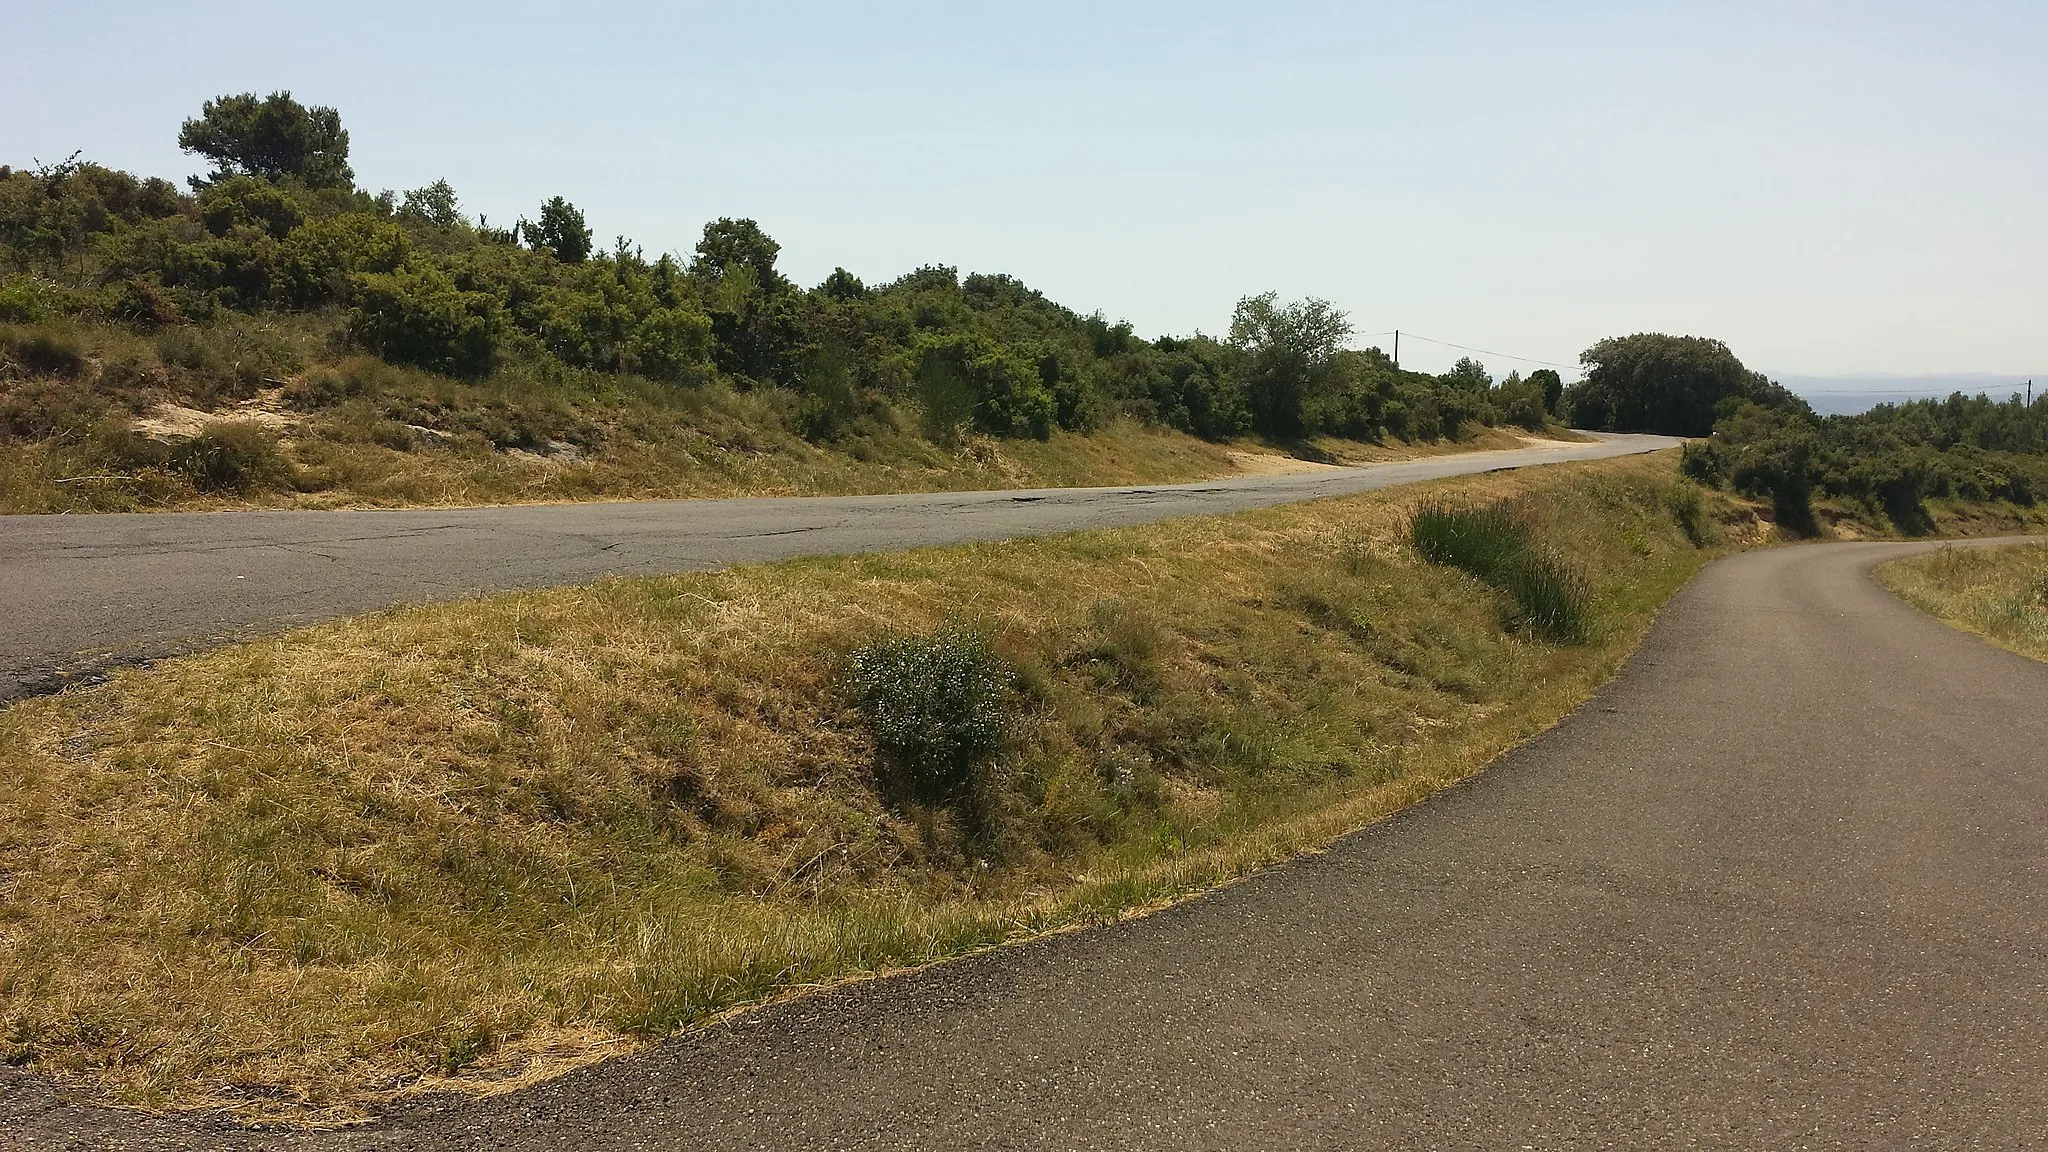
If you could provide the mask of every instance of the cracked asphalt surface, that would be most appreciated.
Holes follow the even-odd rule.
[[[112,667],[230,642],[248,635],[408,602],[451,599],[489,591],[584,583],[609,575],[655,574],[809,555],[886,550],[1134,524],[1183,515],[1222,513],[1476,472],[1655,451],[1678,441],[1650,436],[1605,436],[1598,442],[1463,454],[1301,475],[1233,478],[1182,485],[845,497],[601,503],[442,510],[223,513],[0,517],[0,701],[57,688]]]
[[[1074,933],[801,999],[495,1100],[415,1100],[362,1129],[310,1134],[247,1133],[210,1119],[141,1117],[69,1104],[44,1081],[0,1071],[0,1128],[17,1148],[153,1150],[750,1149],[2006,1149],[2040,1147],[2048,1133],[2048,709],[2048,669],[1912,612],[1867,578],[1875,564],[1929,545],[1833,544],[1770,549],[1717,561],[1677,596],[1619,677],[1568,720],[1467,783],[1313,855],[1139,921]]]

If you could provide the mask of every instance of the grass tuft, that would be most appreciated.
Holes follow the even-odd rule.
[[[1588,638],[1589,592],[1582,577],[1538,544],[1535,531],[1523,513],[1508,502],[1478,508],[1432,505],[1418,509],[1411,522],[1410,534],[1415,550],[1431,562],[1459,567],[1508,594],[1515,606],[1512,622],[1553,643],[1582,643]]]

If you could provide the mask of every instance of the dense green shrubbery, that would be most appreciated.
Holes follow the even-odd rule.
[[[2031,405],[2015,396],[2004,402],[1962,396],[1878,406],[1865,414],[1819,418],[1804,401],[1747,368],[1719,341],[1651,334],[1605,340],[1582,355],[1588,378],[1565,393],[1565,402],[1574,419],[1587,427],[1711,437],[1683,447],[1681,471],[1700,484],[1723,486],[1771,500],[1778,524],[1803,535],[1818,531],[1812,500],[1817,494],[1852,502],[1888,518],[1902,533],[1921,534],[1933,528],[1924,500],[1938,497],[2030,505],[2048,486],[2048,396]]]
[[[350,314],[350,335],[392,362],[407,363],[460,378],[477,378],[488,374],[494,364],[499,325],[497,300],[487,293],[462,291],[446,274],[431,268],[360,274],[351,278],[354,301]]]
[[[0,323],[40,323],[48,319],[54,309],[52,298],[57,295],[56,285],[50,281],[33,275],[18,275],[0,284]]]
[[[1350,350],[1347,318],[1324,301],[1240,300],[1225,337],[1139,339],[1128,324],[1076,313],[1012,278],[930,265],[874,286],[841,269],[807,290],[778,270],[779,246],[751,219],[713,220],[688,256],[647,258],[626,240],[598,250],[582,212],[558,196],[509,229],[467,219],[447,181],[376,197],[355,187],[338,113],[277,94],[210,100],[179,141],[215,165],[190,191],[72,159],[26,172],[0,167],[0,325],[5,437],[100,445],[110,468],[126,466],[120,422],[164,398],[208,408],[293,375],[286,401],[305,410],[364,400],[389,410],[369,418],[481,431],[493,445],[530,446],[559,408],[608,389],[683,407],[702,403],[701,384],[768,393],[754,413],[821,442],[910,413],[933,441],[951,446],[966,431],[1022,438],[1093,429],[1114,416],[1156,422],[1206,437],[1454,439],[1475,425],[1545,426],[1567,412],[1580,426],[1713,437],[1685,451],[1687,475],[1769,498],[1785,526],[1811,532],[1815,494],[1861,503],[1910,532],[1927,527],[1926,498],[2031,502],[2048,487],[2048,406],[1955,397],[1825,420],[1712,340],[1644,333],[1600,342],[1581,356],[1587,378],[1568,389],[1552,370],[1497,381],[1469,358],[1439,377],[1399,369],[1378,349]],[[422,412],[361,368],[361,352],[502,391],[509,380],[530,400],[520,412]],[[99,355],[104,346],[131,347],[151,337],[157,356]],[[265,334],[282,323],[302,332],[296,346]],[[66,379],[84,396],[58,396],[49,383]]]
[[[1517,508],[1504,502],[1481,508],[1427,506],[1418,510],[1411,521],[1411,543],[1426,560],[1461,568],[1508,594],[1516,608],[1511,622],[1553,643],[1578,643],[1586,640],[1591,596],[1583,579],[1539,544],[1534,531]]]
[[[847,681],[852,695],[874,739],[878,755],[878,778],[885,792],[899,800],[944,806],[965,799],[977,773],[999,753],[1010,726],[1012,671],[978,634],[956,627],[931,634],[890,636],[855,650],[848,661]]]
[[[1956,395],[1944,401],[1930,400],[1880,406],[1862,415],[1819,418],[1808,413],[1749,404],[1734,404],[1717,423],[1711,438],[1687,446],[1680,466],[1694,480],[1771,499],[1778,522],[1803,534],[1817,530],[1811,503],[1816,494],[1851,502],[1889,519],[1902,533],[1921,534],[1933,528],[1924,500],[1935,498],[2032,505],[2048,485],[2048,399],[2029,406],[2016,397],[2002,403]]]
[[[965,431],[1044,438],[1057,429],[1088,431],[1114,416],[1157,422],[1217,440],[1254,432],[1285,441],[1327,433],[1364,439],[1457,437],[1472,423],[1544,427],[1560,403],[1554,372],[1495,383],[1470,360],[1442,378],[1399,370],[1378,350],[1350,351],[1345,315],[1320,300],[1283,304],[1272,293],[1242,300],[1227,337],[1138,339],[1129,325],[1071,311],[1011,277],[929,266],[876,286],[841,270],[807,291],[778,270],[779,246],[751,219],[713,220],[688,256],[647,258],[626,240],[598,250],[582,212],[559,196],[507,230],[467,219],[447,181],[376,197],[354,187],[339,115],[280,94],[221,97],[183,127],[179,142],[215,165],[190,191],[73,159],[27,172],[0,168],[0,323],[101,325],[167,333],[184,358],[163,380],[169,396],[201,403],[243,394],[281,368],[255,357],[204,352],[222,328],[245,331],[282,315],[304,316],[351,350],[470,381],[504,372],[551,381],[577,369],[686,387],[723,380],[738,389],[786,389],[795,426],[813,440],[830,440],[884,405],[917,410],[931,438],[949,444]],[[9,359],[21,372],[77,372],[73,361],[33,350]],[[304,381],[295,389],[311,399],[332,381]]]

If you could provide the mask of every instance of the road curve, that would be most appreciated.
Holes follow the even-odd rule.
[[[1181,485],[813,498],[632,502],[396,511],[278,512],[0,517],[0,587],[7,591],[0,623],[0,700],[59,686],[76,675],[232,640],[249,634],[414,601],[449,599],[486,591],[582,583],[613,574],[654,574],[808,555],[885,550],[1141,523],[1181,515],[1222,513],[1471,473],[1654,451],[1679,442],[1663,437],[1605,435],[1596,442],[1478,452],[1289,476],[1241,477]]]
[[[418,1102],[365,1129],[292,1138],[61,1106],[46,1085],[0,1071],[0,1127],[34,1148],[579,1149],[1644,1149],[2025,1148],[2042,1143],[2048,1115],[2048,669],[1910,611],[1867,578],[1874,564],[1926,545],[1831,544],[1753,552],[1714,563],[1679,595],[1619,677],[1560,727],[1505,757],[1479,778],[1311,856],[1138,922],[1063,936],[804,999],[519,1093],[483,1102]]]

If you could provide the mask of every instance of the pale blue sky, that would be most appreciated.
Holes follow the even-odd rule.
[[[0,0],[0,163],[58,159],[76,149],[110,166],[181,177],[201,167],[174,146],[178,124],[212,94],[282,88],[342,111],[360,184],[399,190],[447,177],[469,210],[506,222],[558,193],[582,205],[602,240],[624,232],[650,251],[687,251],[709,217],[753,215],[783,244],[785,270],[808,285],[839,264],[881,281],[926,261],[1014,273],[1067,305],[1130,319],[1143,334],[1222,329],[1238,296],[1265,290],[1332,299],[1367,333],[1393,328],[1564,363],[1598,337],[1648,329],[1720,336],[1754,366],[1776,373],[2032,372],[2048,368],[2048,59],[2048,3],[1617,3],[869,5],[47,3]],[[1404,341],[1404,361],[1434,369],[1458,354]]]

